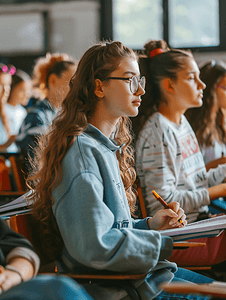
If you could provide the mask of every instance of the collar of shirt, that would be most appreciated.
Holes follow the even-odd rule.
[[[109,138],[108,138],[98,129],[94,126],[90,124],[89,123],[87,127],[84,131],[84,133],[85,133],[92,137],[98,141],[103,144],[112,151],[115,151],[115,153],[118,149],[121,153],[121,149],[125,144],[124,142],[122,145],[118,145],[113,139]]]

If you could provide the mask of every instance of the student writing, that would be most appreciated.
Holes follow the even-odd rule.
[[[162,209],[152,218],[141,220],[132,218],[136,198],[133,192],[132,185],[136,177],[134,169],[133,149],[131,147],[130,123],[128,117],[137,115],[144,89],[144,79],[141,78],[137,58],[134,52],[119,42],[113,42],[108,44],[100,43],[93,46],[85,52],[71,81],[70,90],[62,105],[61,112],[54,121],[48,133],[41,138],[39,146],[36,150],[36,168],[28,178],[28,182],[33,189],[34,212],[41,225],[45,226],[46,237],[48,241],[51,239],[59,244],[55,238],[62,236],[61,245],[64,247],[56,249],[55,255],[60,254],[61,262],[58,266],[59,270],[97,270],[124,272],[149,272],[147,279],[136,283],[142,299],[160,299],[157,295],[162,292],[158,285],[163,281],[180,280],[191,278],[198,281],[211,282],[209,278],[181,269],[177,270],[176,264],[167,262],[166,258],[171,254],[173,245],[171,238],[163,238],[157,230],[161,228],[172,228],[169,222],[176,226],[181,226],[177,219],[185,220],[185,216],[183,211],[175,201],[169,204],[170,209]],[[95,299],[128,299],[124,291],[113,288],[103,288],[99,285],[90,285],[85,287],[89,294]],[[179,300],[183,297],[177,294]]]

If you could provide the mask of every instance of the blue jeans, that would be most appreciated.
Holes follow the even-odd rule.
[[[84,289],[73,280],[70,277],[62,276],[40,275],[35,278],[16,286],[5,292],[0,295],[0,300],[38,300],[42,300],[46,299],[51,300],[93,300]],[[209,283],[213,281],[212,279],[188,270],[179,268],[175,275],[173,281],[203,283]],[[206,300],[211,298],[206,296],[186,295],[170,294],[162,292],[154,299],[159,300],[177,300],[175,299],[183,300],[187,299],[192,300]]]
[[[92,300],[92,299],[83,288],[70,278],[65,276],[40,275],[35,278],[28,281],[20,284],[4,292],[0,296],[0,300],[42,300],[46,299],[51,300]]]
[[[196,283],[209,283],[213,282],[213,279],[207,277],[189,270],[178,268],[178,270],[175,274],[173,281],[174,282],[180,282],[187,283],[191,282]],[[211,299],[211,297],[209,296],[193,295],[195,294],[185,295],[187,294],[182,295],[165,293],[166,292],[162,292],[154,299],[159,300],[174,300],[179,299],[200,300],[204,300]]]

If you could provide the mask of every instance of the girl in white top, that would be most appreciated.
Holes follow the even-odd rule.
[[[153,189],[168,203],[176,200],[184,210],[187,215],[188,222],[197,220],[199,213],[206,210],[211,201],[222,196],[226,196],[226,184],[222,183],[226,174],[226,165],[221,165],[216,169],[212,169],[207,173],[196,137],[184,114],[188,108],[202,106],[203,91],[206,87],[199,77],[199,69],[191,53],[175,49],[170,49],[164,41],[149,41],[145,46],[145,55],[140,58],[141,73],[145,75],[147,79],[146,93],[142,98],[142,102],[138,116],[133,120],[134,131],[139,133],[136,145],[136,167],[146,205],[147,214],[151,216],[163,207],[152,195]],[[186,257],[186,263],[189,264],[189,258],[193,264],[202,264],[226,260],[226,255],[214,257],[211,247],[206,247],[206,255],[200,255],[200,259],[193,255],[189,257],[183,253],[182,258]],[[198,254],[204,253],[203,249],[198,249]],[[226,241],[223,233],[223,247]],[[174,261],[178,262],[176,256]]]
[[[31,93],[31,79],[29,75],[23,71],[17,69],[16,73],[12,76],[12,80],[11,89],[10,93],[9,98],[4,108],[7,118],[9,122],[10,132],[13,135],[17,135],[24,119],[26,118],[27,112],[25,107],[27,104],[29,100]]]

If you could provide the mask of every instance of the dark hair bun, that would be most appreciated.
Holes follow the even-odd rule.
[[[161,48],[163,51],[164,52],[169,51],[170,49],[166,42],[163,40],[149,40],[144,46],[144,54],[149,57],[150,56],[150,52],[155,49],[157,48]]]

